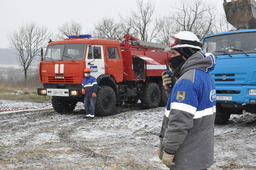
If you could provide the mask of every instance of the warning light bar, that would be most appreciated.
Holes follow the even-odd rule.
[[[93,37],[89,34],[85,34],[83,35],[71,35],[67,37],[69,38],[89,38]]]

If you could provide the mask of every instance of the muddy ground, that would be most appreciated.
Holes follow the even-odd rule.
[[[126,108],[119,110],[117,115],[105,117],[97,117],[92,120],[83,119],[83,110],[77,108],[73,114],[59,114],[51,109],[39,111],[29,111],[9,113],[0,112],[0,169],[74,169],[97,170],[163,170],[167,169],[157,157],[156,152],[159,141],[158,134],[160,130],[164,107],[159,108],[144,110],[137,110]],[[215,163],[210,170],[225,169],[256,169],[256,115],[248,113],[242,115],[236,116],[232,116],[228,125],[216,125],[215,136]]]

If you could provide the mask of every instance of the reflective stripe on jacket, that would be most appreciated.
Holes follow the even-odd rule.
[[[85,96],[90,96],[93,94],[91,93],[96,93],[97,91],[98,86],[97,83],[96,78],[92,76],[88,77],[86,77],[83,79],[82,86],[86,91]]]

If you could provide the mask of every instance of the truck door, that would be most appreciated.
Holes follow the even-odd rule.
[[[91,75],[97,78],[99,75],[104,74],[105,74],[104,60],[103,53],[103,47],[100,45],[88,45],[86,57],[86,67],[91,69]]]
[[[107,54],[106,61],[107,59],[106,66],[106,72],[109,74],[113,75],[115,78],[116,82],[120,82],[123,81],[123,62],[120,53],[120,49],[117,47],[115,47],[107,46]]]

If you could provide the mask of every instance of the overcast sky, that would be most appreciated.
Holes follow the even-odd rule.
[[[111,17],[119,19],[119,15],[125,16],[129,15],[132,9],[136,9],[136,0],[0,0],[0,48],[9,48],[9,43],[8,36],[18,29],[21,25],[34,22],[39,25],[46,27],[50,32],[56,33],[59,27],[63,25],[63,24],[72,20],[81,24],[85,33],[91,31],[95,24],[99,22],[103,17]],[[189,2],[192,0],[151,0],[155,5],[155,15],[164,16],[171,12],[170,10],[171,6],[175,6],[181,1],[185,1]],[[218,7],[222,11],[223,10],[222,5],[223,0],[203,0],[201,1],[212,3]],[[144,0],[145,2],[150,0]]]

